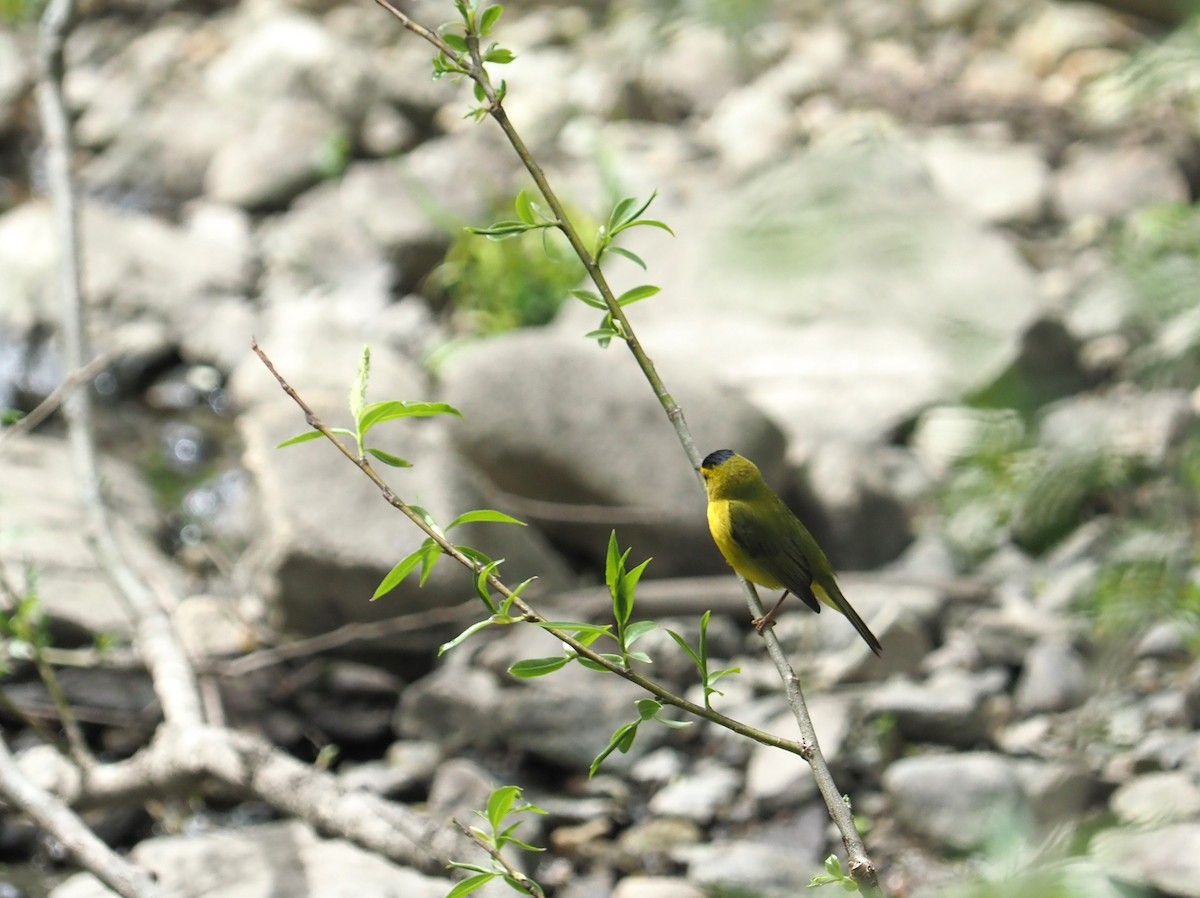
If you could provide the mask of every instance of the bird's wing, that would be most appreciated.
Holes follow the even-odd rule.
[[[798,540],[792,539],[790,534],[780,531],[766,523],[743,502],[729,502],[730,534],[733,539],[761,570],[768,574],[804,602],[815,612],[820,612],[820,604],[811,589],[812,575],[811,567]]]

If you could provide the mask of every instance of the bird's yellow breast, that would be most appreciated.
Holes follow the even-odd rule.
[[[729,564],[738,574],[768,589],[778,589],[783,587],[782,583],[758,566],[748,553],[738,544],[732,533],[730,507],[730,500],[717,499],[708,501],[707,516],[710,532],[719,550]]]

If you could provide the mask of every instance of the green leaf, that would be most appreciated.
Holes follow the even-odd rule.
[[[493,790],[489,796],[486,808],[486,817],[494,833],[498,832],[501,828],[505,817],[508,815],[521,791],[519,787],[512,785],[508,785]]]
[[[374,601],[391,591],[410,574],[421,561],[426,545],[431,542],[427,539],[422,546],[410,554],[396,565],[392,569],[381,582],[370,600]]]
[[[464,53],[468,52],[468,46],[466,38],[462,35],[452,32],[444,32],[442,37],[446,44],[459,53]]]
[[[486,51],[483,57],[485,62],[489,62],[499,64],[508,64],[515,60],[515,54],[509,49],[497,46],[493,46]]]
[[[644,270],[647,270],[647,265],[641,257],[629,250],[618,246],[611,246],[607,249],[611,252],[626,258],[634,263]]]
[[[585,338],[595,339],[601,348],[603,349],[608,347],[613,337],[619,336],[615,330],[611,329],[597,329],[584,334]]]
[[[641,577],[648,565],[654,559],[648,558],[631,571],[628,571],[625,575],[625,585],[629,592],[631,600]]]
[[[463,898],[481,888],[497,876],[495,873],[488,872],[486,873],[481,873],[458,882],[446,896],[446,898]]]
[[[467,512],[458,516],[444,529],[448,532],[459,525],[474,522],[489,522],[508,523],[526,526],[524,522],[499,511],[486,509]]]
[[[487,620],[479,621],[471,625],[454,638],[440,645],[438,651],[438,655],[440,656],[461,644],[473,634],[493,624],[493,620]]]
[[[534,678],[550,674],[560,669],[570,662],[570,657],[560,656],[530,659],[523,659],[513,663],[508,669],[509,673],[515,677],[522,678]]]
[[[655,620],[642,620],[635,623],[628,627],[625,633],[625,642],[626,648],[630,647],[639,639],[648,633],[657,629],[659,625]]]
[[[275,448],[282,448],[310,441],[321,438],[324,434],[318,430],[313,430],[298,435],[279,443]]]
[[[672,630],[668,629],[667,633],[684,651],[691,659],[693,663],[700,671],[703,676],[704,665],[699,654],[688,644],[684,637]]]
[[[416,514],[436,533],[444,537],[444,533],[442,529],[436,522],[432,515],[427,509],[420,505],[414,504],[410,504],[408,508]]]
[[[574,289],[569,291],[570,295],[581,300],[586,304],[592,307],[603,310],[607,310],[607,305],[601,296],[593,291],[581,289]]]
[[[627,753],[635,741],[639,721],[620,726],[614,733],[605,749],[592,760],[589,769],[589,777],[593,776],[602,764],[605,759],[615,751]]]
[[[503,220],[485,228],[465,227],[466,232],[486,237],[494,241],[509,239],[520,235],[528,231],[550,226],[546,224],[528,224],[522,221],[510,220]]]
[[[357,423],[366,404],[366,395],[369,378],[370,364],[370,346],[364,346],[360,358],[359,365],[354,383],[352,387],[349,399],[349,404],[352,417]]]
[[[655,295],[661,292],[661,288],[653,285],[641,285],[627,291],[617,298],[618,305],[625,306]]]
[[[629,214],[629,210],[633,208],[637,201],[635,197],[627,197],[620,200],[614,207],[609,217],[608,222],[607,231],[612,232],[619,227]],[[641,213],[639,212],[633,214],[633,217]]]
[[[535,621],[533,625],[549,630],[561,630],[571,633],[585,645],[589,645],[601,636],[611,636],[611,625],[599,625],[581,622],[567,621]]]
[[[412,463],[404,459],[380,449],[376,448],[367,448],[367,452],[383,463],[393,467],[402,468],[412,467]]]
[[[621,554],[614,529],[610,533],[610,538],[607,548],[606,554],[605,581],[611,591],[615,590],[623,558]]]
[[[528,585],[538,579],[536,575],[523,581],[510,591],[509,595],[505,596],[498,613],[504,615],[508,615],[512,605]],[[524,619],[522,615],[517,619]]]
[[[483,103],[486,99],[486,94],[482,85],[477,82],[473,82],[473,94],[476,100]]]
[[[503,12],[503,6],[499,4],[495,4],[484,10],[479,21],[479,34],[482,36],[488,36]]]
[[[647,699],[640,699],[635,702],[641,720],[645,721],[654,719],[661,710],[663,706],[658,700],[646,698]]]
[[[536,221],[533,199],[526,190],[520,190],[517,195],[514,202],[515,210],[519,220],[527,224],[534,224]],[[490,7],[489,9],[495,9],[499,7]]]
[[[641,226],[647,226],[656,228],[665,231],[675,237],[674,231],[668,225],[661,221],[649,219],[638,219],[628,223],[627,225],[623,226],[621,230],[625,230],[631,228]]]
[[[422,569],[419,583],[422,588],[432,571],[434,566],[440,558],[442,553],[441,547],[431,539],[426,541],[425,545],[421,548],[421,557]]]
[[[444,402],[432,402],[391,400],[369,404],[363,410],[360,421],[360,430],[364,436],[375,426],[386,421],[408,417],[427,417],[446,414],[462,417],[461,412]]]

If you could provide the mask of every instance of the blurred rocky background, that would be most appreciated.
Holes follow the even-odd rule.
[[[510,4],[496,36],[519,57],[505,69],[509,113],[584,228],[593,229],[618,197],[659,193],[651,212],[675,230],[630,235],[649,272],[615,258],[609,276],[620,290],[648,281],[664,290],[629,313],[704,451],[728,447],[754,458],[817,533],[886,650],[876,661],[843,621],[793,608],[776,629],[804,678],[819,735],[892,895],[1200,896],[1200,431],[1200,213],[1200,25],[1169,0],[1101,4],[1044,0],[695,0]],[[485,241],[462,230],[508,216],[527,176],[493,124],[468,119],[469,91],[431,78],[430,50],[369,0],[91,0],[68,45],[93,342],[118,359],[97,381],[111,492],[125,524],[144,540],[144,566],[188,595],[174,616],[197,660],[220,687],[228,718],[366,788],[466,819],[493,782],[516,782],[549,813],[528,838],[550,847],[529,869],[558,898],[796,895],[838,844],[804,763],[710,727],[649,731],[591,781],[585,769],[638,697],[628,684],[575,668],[526,683],[505,674],[514,659],[557,653],[553,639],[517,628],[435,655],[475,614],[470,580],[447,563],[372,604],[374,586],[421,539],[338,454],[317,443],[276,451],[305,421],[248,348],[253,335],[316,410],[340,426],[362,345],[373,349],[372,399],[444,399],[465,415],[396,424],[383,445],[416,465],[389,475],[395,490],[443,523],[469,508],[497,507],[532,526],[475,525],[462,539],[505,561],[501,572],[552,617],[604,617],[603,556],[610,530],[650,565],[641,590],[642,612],[690,635],[711,607],[710,651],[743,672],[722,682],[721,711],[791,736],[794,729],[736,587],[706,535],[702,495],[665,418],[623,347],[584,338],[600,315],[567,296],[582,271],[553,240]],[[99,752],[118,758],[142,745],[158,718],[143,672],[128,661],[129,626],[88,556],[60,425],[55,421],[0,446],[0,560],[42,609],[6,610],[5,696],[51,721],[53,708],[21,647],[21,615],[46,614],[68,695]],[[64,377],[56,350],[55,257],[33,93],[35,0],[0,0],[0,408],[30,410]],[[352,868],[357,894],[441,895],[448,889],[221,796],[95,814],[101,836],[153,867],[200,870],[218,894],[340,895],[317,871]],[[107,895],[87,876],[62,879],[61,852],[16,817],[0,818],[0,896]],[[652,674],[695,693],[691,664],[663,637]],[[451,3],[422,0],[410,12],[430,26],[454,18]],[[272,648],[334,631],[348,636],[285,655]]]

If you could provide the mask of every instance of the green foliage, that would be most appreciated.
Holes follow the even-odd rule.
[[[327,134],[321,142],[317,149],[316,166],[319,173],[323,179],[330,180],[340,177],[346,170],[352,158],[353,145],[349,134],[344,129],[335,129]]]
[[[470,827],[470,835],[493,856],[490,866],[451,861],[450,868],[468,871],[475,874],[461,881],[448,893],[447,898],[460,898],[477,890],[496,878],[500,878],[516,891],[539,896],[544,893],[539,885],[497,858],[505,848],[512,847],[537,853],[544,850],[519,839],[515,833],[521,821],[515,817],[522,814],[546,814],[544,810],[528,802],[520,803],[521,791],[519,787],[509,785],[498,788],[491,793],[484,811],[475,813],[486,823],[486,828]]]
[[[16,25],[32,22],[39,18],[46,5],[47,0],[0,0],[0,22],[10,25]]]
[[[1120,269],[1129,279],[1139,299],[1130,325],[1152,327],[1195,305],[1194,287],[1200,277],[1200,212],[1187,203],[1168,203],[1147,207],[1130,215],[1117,230],[1114,243],[1114,257]]]
[[[477,334],[501,332],[524,326],[539,326],[552,322],[571,290],[584,276],[582,265],[566,247],[561,235],[550,232],[556,226],[523,190],[515,200],[518,211],[525,210],[532,223],[501,221],[489,228],[467,230],[454,241],[443,263],[430,277],[429,286],[449,304],[459,328]],[[533,230],[541,231],[542,242],[508,239]],[[481,241],[474,237],[481,234],[490,239]]]
[[[831,854],[826,858],[824,863],[825,873],[813,876],[807,887],[814,888],[838,883],[846,892],[857,892],[859,889],[858,885],[848,873],[844,872],[840,862],[836,855]]]

